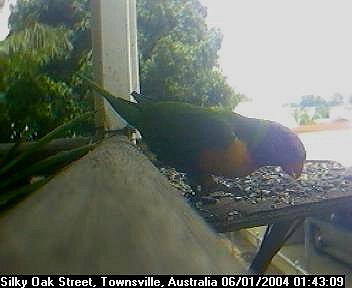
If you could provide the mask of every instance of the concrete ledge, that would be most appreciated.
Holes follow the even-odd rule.
[[[218,238],[189,207],[145,156],[123,138],[113,138],[106,141],[82,159],[74,163],[42,188],[10,210],[0,215],[0,273],[39,273],[43,274],[60,273],[112,273],[117,274],[128,273],[158,273],[162,274],[177,273],[244,273],[244,268],[231,257]]]

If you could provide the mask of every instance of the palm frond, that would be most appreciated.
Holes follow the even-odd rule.
[[[72,48],[72,46],[69,37],[70,31],[63,27],[52,27],[44,24],[35,23],[19,31],[12,33],[7,39],[3,41],[1,50],[6,51],[9,56],[22,59],[29,59],[39,64],[47,63],[51,59],[65,56]]]
[[[11,175],[5,179],[0,183],[0,190],[5,189],[20,180],[26,177],[37,175],[46,175],[51,173],[67,165],[73,161],[80,158],[96,146],[93,144],[89,144],[71,150],[65,151],[60,152],[56,154],[45,159],[35,163]]]
[[[20,144],[16,144],[11,148],[6,161],[2,161],[2,167],[0,167],[0,210],[7,207],[11,203],[32,192],[48,182],[58,170],[83,156],[95,147],[95,144],[91,143],[72,149],[60,152],[38,161],[28,161],[24,163],[25,160],[30,160],[32,156],[53,139],[72,129],[74,129],[84,121],[90,118],[95,113],[89,112],[58,127],[35,143],[27,150],[17,155],[15,153]],[[44,179],[32,183],[28,183],[28,180],[35,176],[45,176]]]
[[[69,130],[75,128],[79,124],[83,122],[92,117],[94,113],[88,112],[79,117],[74,119],[69,122],[62,125],[58,127],[43,137],[32,147],[26,151],[22,153],[10,161],[0,168],[0,175],[3,175],[14,168],[25,160],[29,158],[36,152],[45,145],[51,141],[51,140],[60,136]]]

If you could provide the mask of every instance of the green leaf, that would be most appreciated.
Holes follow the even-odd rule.
[[[69,52],[72,48],[69,38],[69,31],[62,26],[58,27],[52,27],[44,24],[35,23],[21,30],[11,34],[4,42],[3,50],[7,52],[11,58],[15,58],[20,62],[22,58],[24,62],[30,60],[35,63],[42,64],[46,63],[50,60],[58,57],[62,57]]]
[[[21,140],[24,138],[17,138],[18,140],[11,148],[6,154],[2,162],[5,163],[7,163],[11,161],[11,158],[12,160],[14,156],[23,141]]]
[[[1,92],[0,90],[0,103],[6,103],[6,96],[5,92]]]
[[[28,150],[19,155],[14,159],[8,163],[3,166],[0,170],[0,175],[3,175],[13,169],[19,164],[23,161],[29,158],[42,147],[48,143],[53,139],[58,137],[62,135],[69,130],[73,129],[77,126],[82,122],[87,120],[95,114],[91,112],[87,112],[79,117],[74,119],[69,122],[62,125],[58,127],[43,137],[34,145]]]
[[[18,181],[24,178],[31,176],[37,175],[48,174],[53,171],[61,168],[65,166],[75,160],[80,158],[96,146],[92,144],[88,144],[81,147],[66,151],[63,151],[45,159],[35,163],[34,164],[11,175],[4,180],[0,184],[0,190],[10,186],[14,184]]]

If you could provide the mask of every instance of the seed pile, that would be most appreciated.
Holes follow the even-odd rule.
[[[297,180],[284,173],[282,169],[278,167],[264,167],[244,178],[227,179],[220,177],[214,178],[220,185],[218,191],[211,193],[208,197],[218,201],[224,198],[230,198],[239,204],[254,205],[260,204],[272,209],[283,207],[289,205],[293,205],[310,201],[318,201],[321,199],[327,199],[331,195],[352,192],[352,173],[340,164],[333,161],[306,161],[301,177]],[[176,188],[182,191],[185,197],[194,194],[187,182],[187,176],[183,173],[179,173],[174,169],[161,168],[161,172],[167,177]],[[229,212],[236,215],[241,213],[236,210]],[[202,203],[197,203],[197,207],[202,206]]]

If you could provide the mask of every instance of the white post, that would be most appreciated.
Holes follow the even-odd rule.
[[[136,8],[136,4],[135,0],[92,0],[93,27],[92,31],[93,39],[93,52],[95,75],[96,81],[111,93],[119,97],[130,100],[130,93],[135,90],[139,92],[137,41]],[[104,120],[106,129],[120,129],[125,126],[125,122],[114,112],[109,104],[105,101],[105,116],[97,116],[97,125],[99,128]],[[102,110],[102,100],[97,99],[96,106],[97,111]]]
[[[131,67],[132,91],[140,92],[139,73],[139,63],[138,52],[137,31],[137,23],[136,4],[136,0],[129,0],[130,6],[129,12],[130,18],[130,39]]]

